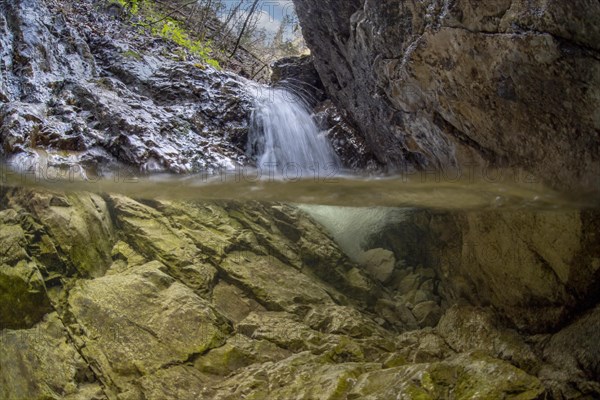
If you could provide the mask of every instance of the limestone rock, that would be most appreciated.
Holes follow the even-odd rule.
[[[580,317],[559,333],[529,337],[503,326],[516,316],[508,301],[525,295],[529,286],[545,292],[552,290],[529,276],[542,262],[527,255],[537,251],[558,278],[544,283],[569,294],[560,305],[570,312],[593,301],[594,275],[598,269],[595,256],[595,220],[576,213],[558,219],[559,228],[546,213],[530,215],[477,213],[445,215],[426,212],[409,218],[414,227],[425,230],[421,244],[431,256],[425,266],[397,268],[384,287],[348,258],[318,224],[294,207],[278,204],[223,202],[176,202],[132,199],[118,195],[61,194],[10,189],[1,192],[0,205],[11,207],[0,212],[0,243],[4,243],[0,280],[4,283],[0,316],[12,324],[0,329],[0,398],[132,399],[261,398],[301,399],[386,398],[402,393],[433,398],[446,396],[500,398],[537,398],[547,391],[553,397],[597,396],[595,346],[595,311]],[[507,226],[518,233],[514,248],[526,255],[516,278],[492,267],[498,264],[485,258],[484,248],[472,259],[462,241],[478,235],[481,245],[489,247]],[[83,263],[90,259],[70,249],[87,241],[101,264],[79,271],[73,267],[73,259]],[[499,319],[484,309],[463,304],[491,301]],[[508,288],[503,298],[498,289],[518,278],[523,285]],[[545,309],[544,298],[540,298],[528,316]],[[72,232],[59,225],[67,217],[74,219]],[[563,322],[542,316],[559,328]],[[431,328],[445,309],[437,328]],[[33,343],[32,334],[44,339]],[[545,324],[534,325],[538,332]]]
[[[291,353],[266,340],[253,340],[243,335],[237,334],[229,339],[225,345],[210,351],[206,354],[198,358],[194,363],[194,367],[203,372],[224,376],[226,376],[239,369],[255,363],[264,363],[272,361],[278,361],[288,357]]]
[[[200,354],[224,343],[229,327],[215,312],[210,304],[196,295],[193,291],[165,273],[168,269],[159,262],[152,262],[129,270],[119,275],[110,275],[90,281],[81,281],[69,294],[68,300],[70,313],[77,324],[72,328],[81,344],[81,350],[87,359],[94,359],[106,380],[111,382],[121,392],[139,389],[138,375],[151,375],[167,365],[182,363],[195,354]]]
[[[106,202],[98,195],[90,193],[73,193],[62,195],[46,192],[32,192],[27,190],[17,189],[9,197],[10,206],[16,210],[20,210],[31,214],[39,221],[36,225],[23,220],[23,227],[33,236],[40,237],[39,243],[32,243],[29,250],[44,264],[46,274],[55,273],[69,275],[76,274],[85,277],[95,277],[102,276],[111,264],[111,251],[114,239],[114,228],[108,213]]]
[[[231,278],[252,292],[255,297],[270,310],[285,310],[293,313],[297,308],[310,305],[325,304],[332,301],[323,288],[315,284],[303,274],[283,264],[274,258],[261,257],[251,253],[245,253],[233,252],[219,265]]]
[[[391,277],[394,270],[396,261],[393,252],[380,248],[375,249],[371,249],[365,252],[362,257],[361,263],[365,265],[368,272],[376,279],[382,283],[386,283]]]
[[[366,371],[376,368],[376,364],[361,364],[357,363],[331,364],[307,352],[303,352],[276,363],[260,367],[256,366],[248,368],[237,374],[220,384],[214,399],[237,399],[241,397],[250,398],[265,398],[282,400],[295,399],[314,399],[321,400],[343,398],[357,377]]]
[[[505,362],[478,354],[472,354],[456,357],[444,362],[414,364],[367,373],[359,377],[356,384],[348,394],[348,399],[369,399],[394,398],[397,393],[406,393],[409,398],[418,398],[429,399],[442,398],[451,394],[459,398],[471,398],[475,397],[492,398],[536,399],[544,393],[544,389],[539,380]]]
[[[600,4],[583,1],[562,2],[517,0],[411,2],[407,1],[295,0],[295,7],[317,70],[329,95],[341,109],[347,110],[362,131],[378,159],[392,168],[408,171],[415,169],[429,170],[459,167],[464,172],[474,165],[482,168],[489,165],[523,168],[558,187],[597,188],[600,166],[598,148],[600,67],[598,41],[599,31],[594,22],[600,17]]]
[[[0,331],[0,398],[7,399],[28,399],[35,400],[63,398],[73,400],[93,399],[98,400],[107,398],[89,366],[69,341],[64,326],[56,314],[52,313],[47,315],[40,323],[29,329],[23,330],[6,330]]]

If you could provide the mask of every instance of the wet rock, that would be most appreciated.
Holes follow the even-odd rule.
[[[361,376],[348,395],[347,399],[369,399],[392,398],[398,393],[405,393],[412,398],[443,398],[451,393],[458,398],[470,398],[476,396],[482,396],[486,398],[512,398],[537,399],[544,393],[544,389],[539,380],[505,362],[482,355],[476,354],[470,354],[456,357],[444,362],[414,364],[367,373]]]
[[[19,271],[20,282],[2,290],[5,296],[14,288],[24,288],[17,298],[3,298],[0,316],[18,317],[12,326],[0,326],[0,398],[124,399],[269,398],[389,398],[400,394],[429,397],[540,398],[546,391],[554,397],[598,396],[595,340],[595,309],[573,321],[560,332],[529,337],[505,327],[507,311],[495,305],[495,312],[463,304],[478,296],[455,297],[459,270],[445,270],[443,261],[430,267],[401,267],[391,278],[407,282],[408,292],[398,293],[396,280],[384,287],[348,258],[322,228],[297,208],[280,204],[224,202],[179,202],[133,199],[118,195],[67,194],[8,189],[1,191],[0,205],[10,208],[0,211],[1,277]],[[430,236],[422,245],[448,263],[463,246],[439,247],[436,238],[460,228],[462,239],[467,233],[460,215],[451,219],[428,216]],[[72,267],[79,253],[62,251],[83,242],[102,253],[98,267],[85,274]],[[523,229],[528,219],[520,219],[528,250],[543,245],[554,233]],[[588,268],[577,269],[581,276],[569,274],[571,282],[578,282],[595,269],[590,254],[576,253]],[[581,227],[580,246],[563,244],[569,250],[588,247],[593,243],[592,226]],[[67,216],[74,221],[70,234],[57,225]],[[562,220],[562,229],[572,234],[568,220]],[[432,329],[442,310],[447,310],[436,327]],[[542,214],[537,221],[548,227]],[[491,279],[506,278],[500,272]],[[564,255],[556,244],[552,250]],[[464,305],[451,307],[454,301]]]
[[[376,279],[382,283],[386,283],[391,277],[394,270],[396,261],[394,255],[391,251],[379,248],[377,249],[372,249],[365,252],[362,257],[361,263],[365,265],[367,271]]]
[[[533,8],[527,0],[507,1],[407,2],[403,1],[381,2],[299,0],[294,2],[303,31],[317,70],[329,95],[340,108],[348,111],[379,160],[390,167],[405,171],[461,167],[464,172],[474,165],[484,168],[487,164],[522,168],[556,186],[588,188],[597,186],[600,167],[598,148],[598,101],[599,31],[595,23],[600,13],[600,4],[583,2],[537,2]]]
[[[80,281],[68,294],[69,313],[76,324],[70,328],[80,349],[87,359],[94,359],[106,380],[111,382],[111,388],[120,392],[139,391],[139,375],[152,375],[167,365],[182,364],[194,354],[201,354],[224,343],[229,327],[208,302],[197,296],[193,291],[165,273],[167,267],[156,261],[129,270],[122,274],[110,275],[90,281]]]
[[[0,143],[5,155],[13,156],[44,148],[50,155],[41,167],[46,168],[57,166],[64,162],[59,155],[65,152],[71,152],[68,168],[93,167],[95,173],[104,173],[103,168],[115,168],[118,161],[133,166],[134,170],[182,172],[231,168],[245,160],[244,152],[251,106],[251,99],[242,80],[233,74],[197,67],[195,62],[176,62],[163,55],[169,53],[168,44],[135,31],[110,17],[98,13],[92,1],[62,5],[49,1],[36,0],[32,2],[8,2],[2,5],[2,18],[9,17],[11,22],[2,24],[2,87],[6,88],[5,101],[0,106]],[[10,158],[18,168],[20,163]]]
[[[313,64],[312,56],[302,56],[300,57],[291,57],[278,60],[273,64],[271,80],[274,85],[284,86],[300,96],[314,111],[314,116],[319,126],[326,134],[336,153],[342,161],[345,168],[357,171],[364,171],[375,172],[380,171],[381,167],[364,138],[347,112],[337,108],[327,96],[321,80]]]
[[[6,330],[0,331],[0,397],[6,399],[29,399],[36,400],[60,398],[76,400],[91,399],[98,400],[107,398],[89,366],[69,341],[65,328],[56,313],[47,315],[41,322],[30,329],[20,330]]]
[[[45,314],[51,311],[50,301],[47,296],[43,278],[34,262],[21,261],[14,266],[0,265],[0,328],[14,329],[27,328],[40,321]]]
[[[331,143],[336,153],[343,162],[344,167],[359,172],[379,172],[383,170],[382,165],[375,156],[371,148],[366,141],[347,112],[335,106],[331,100],[328,99],[316,105],[314,112],[314,116],[320,128],[324,130]]]

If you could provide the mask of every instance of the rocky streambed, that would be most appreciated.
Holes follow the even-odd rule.
[[[598,283],[597,225],[584,226],[581,213],[440,213],[413,211],[406,220],[370,236],[366,260],[360,265],[349,260],[325,230],[303,212],[285,204],[246,202],[178,202],[136,200],[118,195],[69,194],[6,188],[2,193],[0,219],[1,266],[0,271],[0,399],[237,399],[241,398],[300,399],[477,398],[592,398],[599,393],[597,338],[600,310],[592,306]],[[508,232],[519,232],[510,243],[502,243]]]

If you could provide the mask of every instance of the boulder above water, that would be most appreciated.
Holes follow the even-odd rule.
[[[556,187],[597,190],[600,173],[600,114],[600,46],[600,29],[597,22],[600,18],[600,3],[587,1],[501,0],[421,1],[295,0],[296,11],[316,68],[328,95],[340,109],[347,111],[362,133],[377,159],[392,169],[404,171],[460,168],[464,172],[474,167],[483,168],[487,166],[522,168]]]

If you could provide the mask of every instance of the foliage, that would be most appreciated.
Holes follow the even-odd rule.
[[[156,2],[149,0],[110,0],[120,5],[131,14],[138,17],[137,25],[149,31],[153,36],[157,36],[172,42],[186,50],[194,56],[200,59],[206,64],[218,69],[222,68],[216,59],[212,58],[213,51],[210,40],[194,40],[189,30],[182,26],[180,22],[169,16],[162,13],[156,6]],[[183,51],[178,54],[180,58],[185,59],[185,52]]]
[[[167,18],[161,27],[153,27],[151,32],[155,35],[171,41],[176,44],[186,49],[195,56],[203,60],[207,64],[216,68],[220,68],[218,61],[214,59],[210,56],[213,51],[210,46],[210,40],[203,41],[191,39],[186,30],[175,20]]]
[[[180,59],[186,59],[190,55],[202,61],[205,65],[220,69],[220,63],[236,68],[241,65],[250,76],[255,76],[262,71],[268,71],[268,65],[279,58],[303,54],[307,52],[294,9],[287,6],[260,3],[254,0],[106,0],[120,5],[132,17],[132,21],[141,29],[155,36],[163,38],[178,45],[180,49],[168,55]],[[272,32],[272,21],[278,21],[279,25],[277,32]],[[266,19],[271,21],[271,27],[264,26]],[[244,54],[235,55],[238,50]]]

